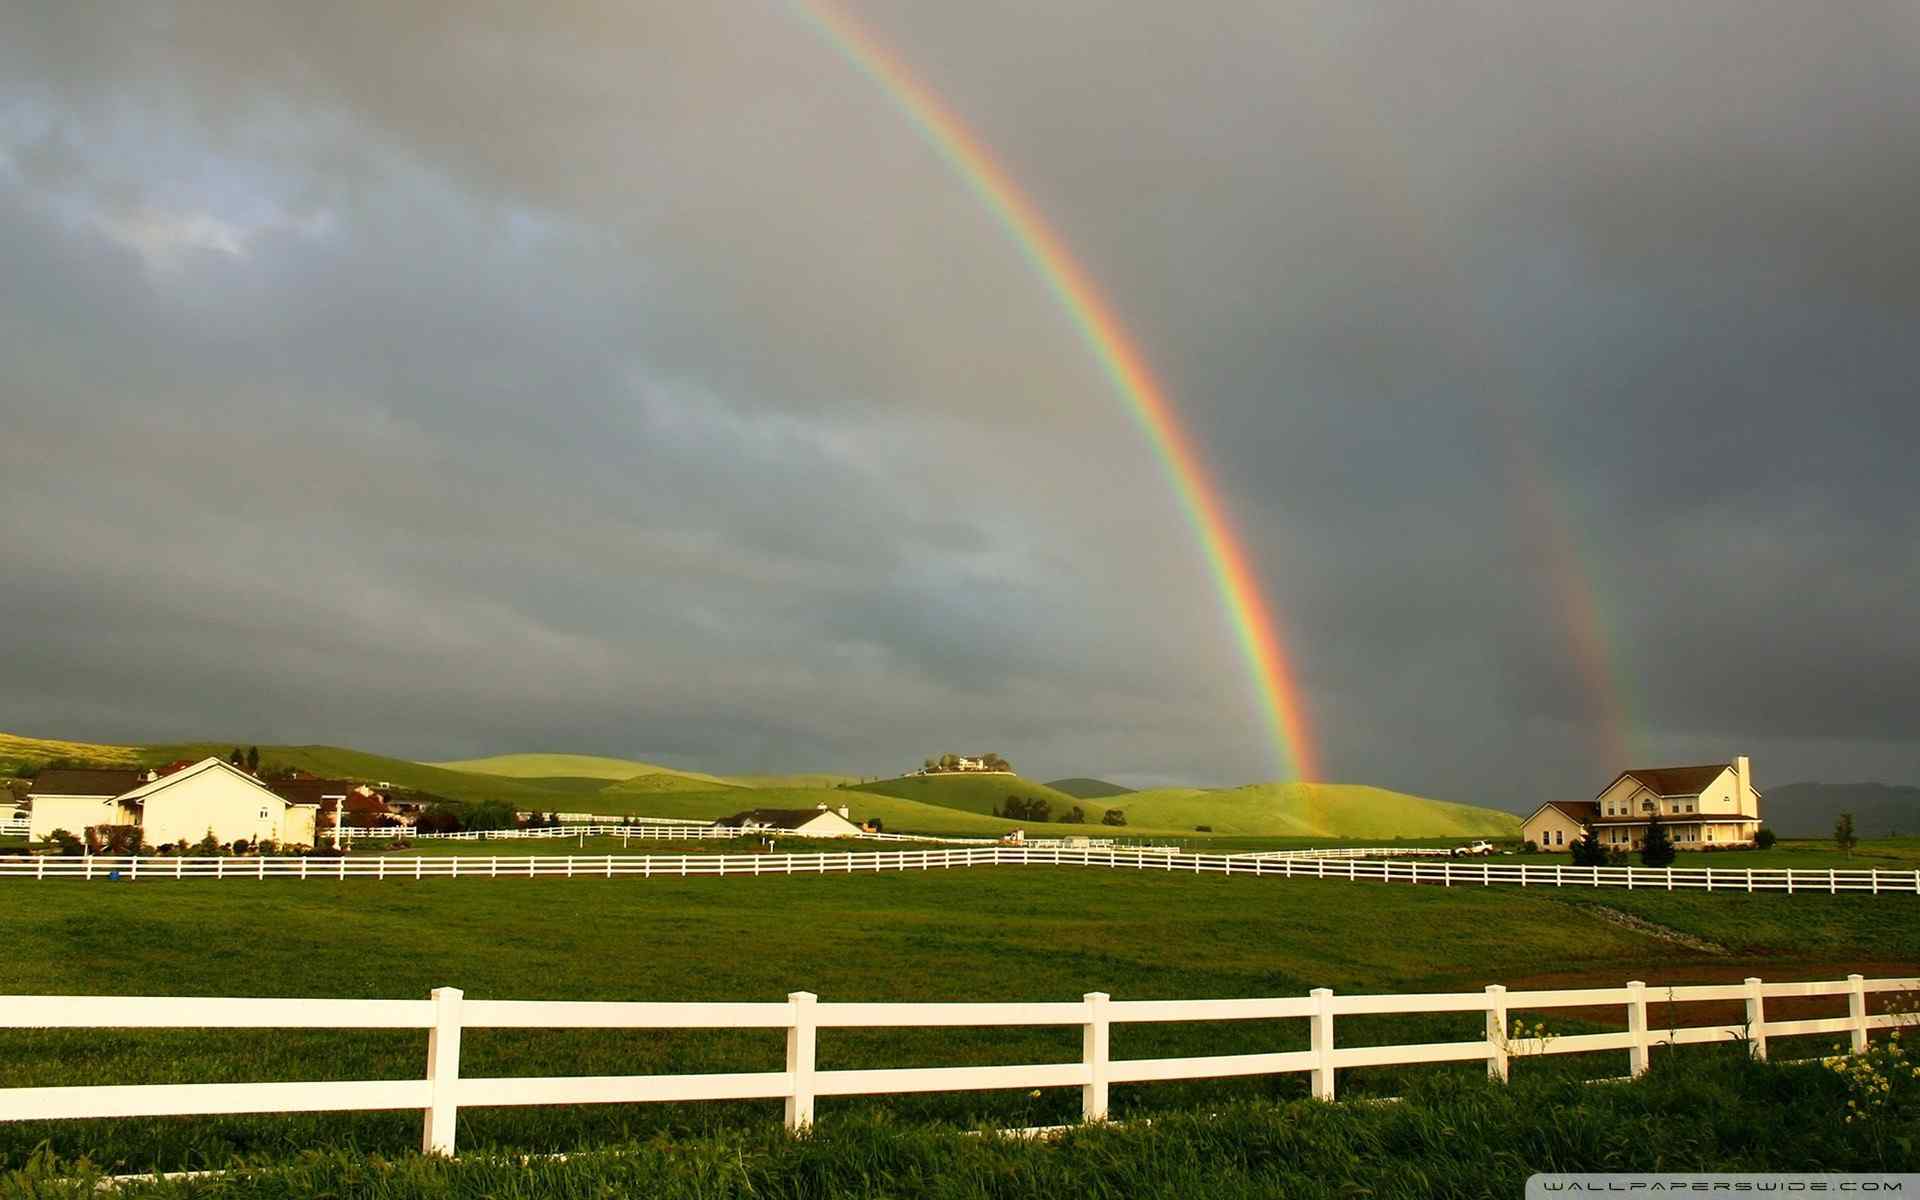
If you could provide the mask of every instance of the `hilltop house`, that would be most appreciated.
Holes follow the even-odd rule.
[[[811,837],[848,837],[858,835],[862,830],[851,821],[847,806],[842,806],[836,811],[821,805],[811,810],[756,809],[732,815],[716,823],[722,826],[745,829],[750,828],[776,829]]]
[[[1686,850],[1751,845],[1761,821],[1758,809],[1760,794],[1752,785],[1749,757],[1740,756],[1726,763],[1622,771],[1593,801],[1549,801],[1539,806],[1522,824],[1522,837],[1546,850],[1560,850],[1577,840],[1591,823],[1604,846],[1626,852],[1642,846],[1650,818],[1657,812],[1675,845]]]
[[[196,843],[210,834],[220,842],[273,840],[289,846],[314,844],[316,805],[293,803],[275,794],[249,773],[214,756],[163,776],[154,772],[46,771],[35,783],[31,836],[38,840],[61,828],[80,836],[86,829],[104,826],[139,826],[143,844]]]

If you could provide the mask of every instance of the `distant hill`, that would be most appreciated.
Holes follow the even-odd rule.
[[[79,765],[114,766],[130,766],[143,762],[137,747],[98,744],[36,738],[0,733],[0,774],[12,774],[35,770],[51,762],[69,762]]]
[[[859,785],[859,792],[889,795],[933,805],[990,815],[1012,795],[1024,800],[1045,799],[1056,816],[1076,806],[1081,807],[1089,821],[1098,824],[1106,806],[1015,775],[953,772],[930,775],[913,775]]]
[[[1853,812],[1856,834],[1863,838],[1883,837],[1894,831],[1909,837],[1920,833],[1920,787],[1867,782],[1836,784],[1801,782],[1767,788],[1763,791],[1760,809],[1765,825],[1782,837],[1830,838],[1838,815],[1845,810]]]
[[[1217,790],[1157,789],[1114,798],[1112,806],[1123,810],[1130,826],[1192,830],[1202,824],[1222,835],[1363,838],[1517,837],[1520,818],[1498,810],[1433,800],[1363,785],[1284,782]]]
[[[611,789],[594,798],[591,805],[597,812],[713,820],[752,808],[814,809],[822,803],[835,810],[845,805],[855,822],[879,818],[886,831],[965,836],[996,836],[1021,827],[1033,836],[1086,835],[1097,831],[1083,825],[1041,824],[997,818],[963,809],[846,788],[734,788],[721,791],[690,792],[624,793]]]
[[[611,781],[622,781],[645,775],[671,775],[698,780],[715,786],[727,783],[717,776],[671,768],[641,761],[572,754],[508,754],[475,759],[423,764],[462,772],[513,778],[549,778],[556,777],[599,778]]]
[[[834,788],[860,784],[860,776],[829,773],[796,773],[794,774],[746,775],[725,776],[725,781],[739,787],[750,788]]]
[[[643,774],[607,785],[595,795],[602,796],[634,796],[667,793],[710,793],[721,791],[739,794],[752,790],[741,786],[677,774],[657,772]]]
[[[1080,799],[1101,799],[1128,794],[1134,790],[1096,778],[1073,777],[1048,782],[1044,786]]]

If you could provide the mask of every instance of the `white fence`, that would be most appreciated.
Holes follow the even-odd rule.
[[[654,1003],[467,1000],[459,988],[434,989],[429,1000],[0,996],[0,1028],[313,1028],[429,1030],[424,1078],[394,1080],[0,1088],[0,1121],[355,1110],[420,1110],[424,1114],[423,1151],[450,1155],[455,1149],[455,1120],[459,1107],[783,1099],[789,1128],[813,1123],[816,1097],[1078,1087],[1086,1121],[1107,1118],[1111,1084],[1306,1073],[1314,1097],[1332,1101],[1339,1069],[1483,1061],[1491,1078],[1507,1080],[1513,1057],[1625,1050],[1633,1077],[1647,1070],[1653,1047],[1745,1040],[1751,1053],[1764,1058],[1769,1037],[1847,1033],[1855,1054],[1867,1048],[1869,1031],[1913,1020],[1908,1014],[1868,1014],[1868,995],[1920,989],[1917,979],[1866,980],[1856,973],[1844,980],[1655,988],[1635,980],[1620,988],[1511,992],[1497,984],[1481,992],[1342,996],[1322,987],[1301,998],[1113,1001],[1106,993],[1089,993],[1075,1003],[820,1003],[812,993],[792,992],[784,1003]],[[784,1029],[784,1071],[669,1075],[465,1078],[459,1070],[463,1030],[500,1028],[683,1029]],[[817,1070],[817,1035],[822,1028],[1079,1026],[1082,1056],[1074,1062],[941,1068]],[[1291,1019],[1307,1021],[1309,1049],[1185,1058],[1113,1059],[1109,1034],[1114,1024]],[[1470,1041],[1339,1047],[1335,1020],[1345,1015],[1483,1013],[1484,1036]],[[1510,1012],[1604,1005],[1624,1008],[1625,1031],[1515,1041],[1507,1036]],[[1648,997],[1662,1005],[1707,1001],[1743,1001],[1745,1019],[1737,1025],[1652,1027]],[[1764,1016],[1767,999],[1845,996],[1847,1016],[1771,1021]]]
[[[5,821],[0,821],[0,836],[11,837],[27,837],[30,833],[30,818],[23,813]]]
[[[1920,868],[1900,871],[1605,867],[1382,859],[1249,860],[1234,856],[1114,848],[1106,850],[994,846],[947,849],[770,854],[425,856],[257,857],[0,857],[0,878],[69,879],[299,878],[303,879],[471,877],[762,876],[923,870],[981,866],[1073,866],[1283,878],[1391,882],[1439,886],[1610,887],[1645,890],[1729,892],[1920,894]]]
[[[1445,848],[1407,847],[1362,847],[1331,849],[1321,848],[1240,852],[1231,855],[1238,859],[1280,861],[1287,860],[1368,858],[1373,857],[1454,857],[1453,851]]]
[[[522,829],[482,830],[438,833],[421,833],[398,827],[349,827],[341,830],[342,840],[453,840],[462,841],[575,839],[585,836],[648,840],[684,840],[729,839],[752,835],[758,831],[715,826],[710,823],[576,825],[551,826]],[[330,843],[333,830],[327,829],[318,833],[322,841]]]

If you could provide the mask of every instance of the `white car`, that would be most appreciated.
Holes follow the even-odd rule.
[[[1477,840],[1467,845],[1453,847],[1452,854],[1457,857],[1474,855],[1487,856],[1493,854],[1493,847],[1490,842],[1483,840]]]

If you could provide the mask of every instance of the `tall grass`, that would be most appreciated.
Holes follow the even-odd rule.
[[[385,1158],[341,1148],[254,1155],[218,1178],[126,1182],[121,1193],[133,1197],[359,1197],[400,1200],[470,1197],[627,1196],[820,1200],[860,1197],[1168,1197],[1512,1197],[1535,1170],[1912,1170],[1920,1127],[1912,1108],[1869,1122],[1841,1125],[1844,1089],[1828,1071],[1753,1063],[1725,1053],[1683,1052],[1632,1084],[1592,1085],[1551,1073],[1505,1087],[1465,1077],[1440,1077],[1416,1086],[1398,1103],[1241,1102],[1158,1114],[1152,1121],[1077,1128],[1054,1139],[971,1133],[952,1126],[908,1123],[881,1110],[826,1120],[808,1135],[792,1137],[772,1125],[612,1144],[558,1158],[505,1154],[476,1145],[451,1162],[406,1154]],[[0,1180],[0,1196],[95,1197],[99,1176],[93,1166],[43,1155]]]

